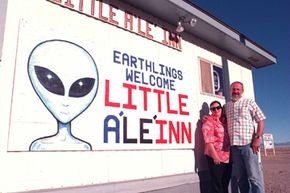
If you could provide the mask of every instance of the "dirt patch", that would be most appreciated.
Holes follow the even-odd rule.
[[[264,155],[264,150],[261,150],[261,157],[264,176],[265,188],[265,193],[290,193],[290,147],[275,147],[275,156],[272,150],[267,150],[267,156]]]

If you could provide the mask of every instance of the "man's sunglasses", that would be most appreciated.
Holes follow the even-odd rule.
[[[219,106],[217,107],[211,107],[210,110],[212,111],[219,110],[223,107]]]

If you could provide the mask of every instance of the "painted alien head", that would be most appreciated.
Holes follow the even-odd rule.
[[[46,107],[59,122],[66,123],[70,122],[84,111],[91,103],[95,97],[97,92],[99,80],[98,79],[98,73],[96,65],[91,55],[83,48],[74,43],[62,40],[48,40],[50,41],[45,41],[37,45],[30,54],[28,61],[28,74],[33,87],[40,99]]]

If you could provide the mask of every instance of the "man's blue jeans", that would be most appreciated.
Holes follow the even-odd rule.
[[[264,187],[263,176],[260,163],[259,164],[259,159],[257,154],[254,154],[250,144],[249,145],[241,146],[231,146],[231,159],[233,163],[232,168],[232,177],[236,178],[241,193],[264,193]]]

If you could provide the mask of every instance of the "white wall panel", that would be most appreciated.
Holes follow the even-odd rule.
[[[221,56],[182,39],[182,47],[166,45],[162,42],[165,33],[159,25],[169,25],[116,0],[121,9],[112,8],[106,3],[102,4],[104,16],[109,17],[109,10],[114,9],[113,21],[102,21],[96,10],[95,16],[89,15],[90,5],[84,4],[84,13],[77,12],[78,4],[70,9],[58,5],[52,1],[33,1],[9,0],[0,68],[0,87],[1,91],[0,110],[0,152],[1,162],[0,169],[1,173],[0,192],[24,191],[106,183],[143,179],[195,172],[198,163],[200,170],[206,169],[202,160],[198,160],[203,154],[203,150],[199,143],[201,138],[199,129],[203,105],[217,99],[223,103],[224,98],[201,94],[200,81],[199,58],[203,58],[222,66]],[[29,69],[28,64],[30,54],[37,44],[49,40],[65,40],[83,47],[93,58],[97,67],[99,84],[96,96],[88,108],[70,122],[73,135],[91,145],[92,149],[88,152],[73,148],[61,149],[68,144],[63,143],[53,149],[32,152],[29,148],[34,140],[56,134],[58,131],[56,115],[52,116],[52,110],[45,106],[36,93],[28,73]],[[141,19],[141,26],[143,30],[148,24],[153,29],[149,32],[155,37],[151,38],[138,32],[138,17],[134,17],[133,30],[123,27],[125,9],[129,9],[142,18],[145,15],[155,21],[157,26],[147,23]],[[238,80],[243,81],[248,85],[252,85],[252,78],[250,70],[243,68],[237,64],[229,62],[230,81]],[[115,133],[108,133],[108,143],[104,142],[104,121],[108,115],[112,115],[120,121],[120,143],[115,142]],[[149,83],[150,77],[163,78],[173,81],[171,87],[162,88]],[[128,102],[128,92],[123,83],[127,83],[137,87],[132,94],[132,104],[136,106],[136,110],[124,107]],[[66,70],[58,75],[68,77],[73,74],[93,72],[82,68],[73,71],[73,66],[67,65]],[[144,139],[152,139],[152,143],[141,143],[140,133],[141,129],[140,123],[142,118],[153,122],[145,124]],[[168,127],[170,123],[181,127],[176,140],[171,132],[171,140]],[[135,81],[126,80],[126,72],[131,70],[139,76]],[[126,63],[140,57],[144,61],[155,63],[146,69],[145,63]],[[165,75],[162,66],[179,73],[175,78],[171,75]],[[124,123],[127,130],[127,138],[136,139],[138,142],[124,143]],[[162,136],[165,141],[163,144],[156,141],[161,138],[161,127],[157,120],[165,121]],[[144,93],[140,91],[144,87],[149,89],[146,103],[144,99]],[[248,86],[246,95],[252,95],[254,89]],[[117,107],[106,105],[109,96],[109,102],[115,102]],[[159,98],[154,89],[164,92]],[[184,125],[189,133],[181,132]],[[128,56],[129,60],[122,60],[122,56]],[[46,60],[54,61],[54,56]],[[71,64],[80,59],[76,58]],[[110,126],[115,126],[111,121]],[[49,66],[53,64],[42,64]],[[81,1],[71,1],[75,3]],[[118,24],[113,23],[118,20]]]

